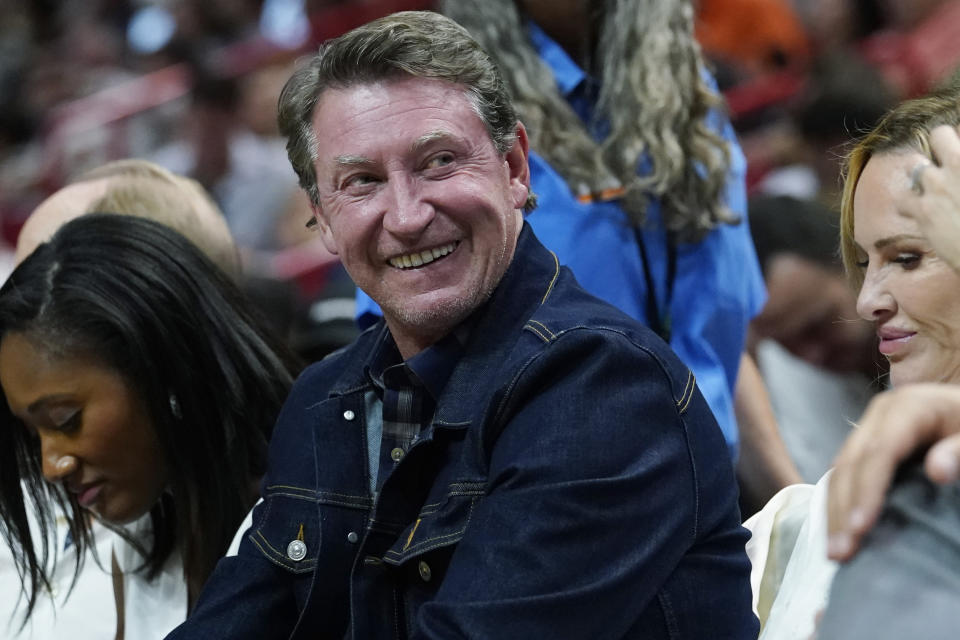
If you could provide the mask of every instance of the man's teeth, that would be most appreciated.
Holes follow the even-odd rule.
[[[449,254],[456,248],[456,243],[453,242],[446,245],[439,247],[401,256],[390,258],[388,262],[392,266],[396,268],[408,268],[419,267],[430,263],[439,258]]]

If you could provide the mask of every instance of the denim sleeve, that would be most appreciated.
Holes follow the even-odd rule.
[[[287,639],[301,618],[302,604],[309,590],[320,547],[318,513],[315,497],[314,456],[303,454],[312,447],[312,422],[305,408],[312,400],[310,368],[296,383],[281,411],[270,445],[268,457],[268,472],[261,484],[262,500],[252,510],[252,526],[242,534],[237,555],[222,558],[205,584],[198,600],[187,621],[168,635],[166,640]],[[297,537],[298,525],[303,526],[301,539],[305,544],[306,554],[295,562],[288,557],[287,544]],[[271,485],[283,485],[283,490],[272,489]]]
[[[245,547],[241,544],[239,555],[221,559],[208,580],[200,598],[188,620],[171,632],[165,640],[201,639],[206,640],[224,639],[277,640],[288,638],[299,616],[296,603],[289,589],[283,586],[288,581],[284,571]]]
[[[492,426],[488,494],[474,507],[466,533],[455,550],[436,598],[420,607],[413,637],[646,638],[756,638],[757,626],[750,608],[749,565],[743,549],[747,534],[740,528],[733,472],[720,431],[686,370],[669,378],[659,360],[614,331],[571,330],[556,338],[518,374],[485,429]]]
[[[927,640],[957,639],[960,622],[960,485],[936,486],[925,477],[920,463],[913,463],[901,472],[878,523],[865,541],[864,548],[848,563],[839,568],[834,580],[828,605],[818,632],[819,640],[866,638],[873,640],[889,640],[905,638],[923,638]]]

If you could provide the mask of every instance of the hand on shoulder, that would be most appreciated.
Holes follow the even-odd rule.
[[[863,537],[875,523],[883,506],[884,499],[898,465],[922,448],[930,447],[925,457],[925,469],[928,476],[937,483],[944,484],[956,481],[960,475],[960,386],[934,383],[906,385],[880,394],[871,401],[859,423],[859,428],[852,433],[838,455],[829,489],[828,510],[829,555],[833,560],[846,561],[854,555]]]

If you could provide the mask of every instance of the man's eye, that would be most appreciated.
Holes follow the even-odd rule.
[[[427,169],[434,169],[441,168],[453,163],[454,157],[452,153],[440,153],[433,156],[427,161],[426,166]]]
[[[869,263],[868,259],[864,259],[856,262],[855,265],[858,269],[863,270],[864,270],[868,267]]]
[[[376,178],[369,174],[357,174],[347,178],[344,183],[344,188],[360,188],[370,186],[376,182]]]

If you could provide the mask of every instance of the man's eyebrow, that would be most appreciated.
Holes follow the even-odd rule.
[[[411,151],[415,154],[423,150],[423,148],[437,141],[452,140],[459,138],[447,130],[435,130],[426,133],[420,136],[411,143]]]
[[[877,240],[874,244],[875,248],[879,250],[902,241],[926,241],[925,237],[919,235],[909,234],[899,234],[897,235],[891,236]]]
[[[420,136],[411,143],[411,151],[414,153],[420,152],[425,147],[437,141],[451,140],[452,141],[460,138],[447,130],[435,130],[426,133]],[[341,167],[346,166],[364,166],[373,164],[373,160],[369,157],[357,155],[345,154],[334,157],[334,164]]]
[[[372,164],[372,160],[364,156],[352,155],[341,155],[334,158],[334,163],[339,166],[350,166],[367,165]]]

